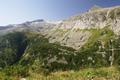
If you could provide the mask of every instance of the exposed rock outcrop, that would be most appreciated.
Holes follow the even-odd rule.
[[[60,43],[65,45],[68,46],[78,49],[79,48],[86,43],[91,34],[89,31],[86,30],[93,29],[102,29],[106,27],[112,30],[115,34],[119,35],[120,33],[120,6],[118,6],[114,7],[106,8],[94,7],[94,11],[93,8],[88,11],[88,12],[75,16],[72,17],[63,21],[58,25],[57,26],[53,31],[52,29],[52,34],[49,34],[50,40],[50,42],[60,42]],[[84,31],[84,32],[81,31],[85,30]]]

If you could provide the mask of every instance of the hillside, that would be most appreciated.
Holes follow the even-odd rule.
[[[113,53],[112,52],[110,49],[112,49],[112,47],[116,49],[119,49],[120,44],[119,40],[119,36],[117,39],[111,38],[113,40],[112,44],[111,41],[107,39],[106,43],[103,48],[102,42],[98,41],[97,41],[88,46],[87,44],[85,47],[83,47],[78,51],[72,48],[63,46],[59,46],[61,45],[57,43],[49,43],[48,39],[38,33],[24,32],[14,32],[16,33],[11,33],[6,35],[2,37],[1,38],[0,42],[1,46],[0,48],[1,54],[0,53],[1,59],[0,57],[1,72],[5,72],[5,76],[13,76],[25,77],[29,75],[33,76],[32,75],[32,73],[40,74],[43,73],[46,75],[51,74],[49,73],[63,70],[61,71],[72,71],[70,70],[76,71],[80,69],[91,68],[96,68],[109,67],[114,65],[118,65],[120,64],[119,61],[120,59],[119,54],[119,50],[114,52],[114,57],[111,57]],[[102,74],[101,75],[98,69],[98,74],[94,73],[94,70],[93,73],[94,74],[99,77],[98,75],[104,76],[104,73]],[[114,58],[114,62],[111,61],[109,57]],[[109,72],[105,72],[105,73],[107,76]],[[85,76],[90,75],[86,73],[86,75],[84,74],[84,76]],[[112,73],[108,75],[111,77],[110,75],[114,73],[110,72]],[[95,75],[90,74],[91,76],[91,77]],[[4,79],[2,77],[1,75],[1,79]],[[9,80],[10,77],[8,77]],[[83,73],[79,73],[82,74],[83,74]]]
[[[89,11],[85,13],[79,15],[73,16],[65,20],[55,27],[56,28],[52,30],[50,34],[48,34],[48,37],[50,37],[50,42],[59,42],[63,45],[72,47],[76,49],[78,49],[83,46],[92,35],[92,32],[89,32],[93,30],[92,29],[100,30],[104,28],[107,28],[114,32],[117,35],[119,35],[120,29],[119,24],[120,26],[120,7],[118,6],[114,7],[108,8],[103,8],[91,11]],[[94,32],[93,34],[95,34]]]
[[[73,80],[85,80],[95,78],[95,80],[104,80],[102,79],[109,80],[118,80],[120,72],[119,73],[120,57],[120,53],[119,55],[120,49],[120,26],[120,8],[119,6],[107,8],[101,8],[97,6],[96,6],[92,8],[88,12],[75,16],[69,18],[65,20],[58,22],[48,22],[41,19],[39,20],[31,21],[20,24],[9,25],[5,27],[7,28],[1,27],[0,30],[1,35],[0,38],[0,80],[18,80],[22,78],[25,78],[29,80],[68,80],[72,79]]]

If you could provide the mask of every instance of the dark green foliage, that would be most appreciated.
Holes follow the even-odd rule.
[[[114,58],[113,64],[116,65],[120,65],[120,53],[119,55],[120,51],[120,37],[118,36],[111,36],[108,40],[104,41],[103,40],[99,40],[95,42],[93,43],[95,44],[91,44],[93,45],[88,47],[84,46],[86,47],[83,46],[80,50],[80,53],[85,57],[83,58],[87,61],[83,61],[85,62],[84,65],[86,66],[95,67],[110,66],[111,64],[111,59]],[[94,62],[94,64],[91,62],[90,62],[87,60],[89,56],[93,58]],[[114,54],[114,55],[112,58],[112,54]]]
[[[102,41],[100,40],[95,41],[91,46],[86,47],[82,47],[80,51],[79,52],[71,48],[63,46],[61,46],[58,44],[49,43],[47,38],[45,38],[42,36],[33,36],[35,37],[31,37],[29,41],[29,44],[23,56],[21,61],[19,62],[23,65],[27,65],[31,66],[31,69],[37,72],[45,71],[52,72],[50,71],[63,70],[71,70],[69,69],[77,70],[81,68],[91,67],[95,67],[110,66],[109,57],[110,57],[110,53],[108,53],[107,46],[104,48],[99,49],[100,46],[102,46]],[[108,33],[109,32],[105,31],[101,35]],[[106,43],[109,42],[109,39],[106,39]],[[104,50],[105,54],[102,53]]]
[[[4,71],[5,75],[10,76],[16,76],[21,77],[25,77],[29,75],[28,73],[29,69],[26,65],[26,67],[21,65],[12,65],[14,66],[9,66],[2,70],[3,73]]]
[[[25,37],[24,33],[17,32],[15,33],[11,33],[1,37],[0,40],[0,67],[4,67],[8,65],[10,65],[18,61],[24,52],[24,50],[25,50],[27,45],[26,36]]]
[[[81,48],[80,52],[83,57],[82,58],[84,59],[84,62],[83,65],[84,65],[84,68],[86,66],[86,67],[102,67],[102,66],[108,66],[110,64],[108,63],[107,56],[109,55],[105,53],[105,55],[104,52],[105,50],[104,49],[102,50],[103,49],[99,50],[99,47],[102,46],[100,41],[95,42],[93,45],[87,48],[84,48],[85,47]],[[103,56],[104,55],[104,56]],[[91,58],[91,59],[90,59]]]
[[[57,44],[49,43],[47,38],[44,38],[41,36],[38,37],[38,36],[35,38],[36,37],[32,38],[31,39],[29,43],[30,43],[27,48],[24,55],[23,54],[23,59],[19,62],[23,65],[30,65],[34,66],[31,68],[34,69],[32,70],[37,69],[39,68],[40,70],[43,69],[50,71],[59,70],[57,69],[61,70],[59,69],[65,70],[70,69],[72,66],[69,65],[73,65],[71,62],[72,57],[74,57],[74,52],[75,50],[71,48],[61,46]],[[37,71],[39,71],[38,69]],[[37,66],[38,65],[40,66]]]
[[[7,66],[4,70],[6,75],[15,76],[13,75],[18,75],[23,76],[23,77],[27,75],[29,70],[31,70],[35,72],[43,72],[48,73],[53,71],[62,70],[66,71],[67,70],[78,70],[82,68],[95,67],[95,68],[97,67],[110,66],[110,62],[109,59],[111,55],[111,51],[108,49],[111,49],[111,45],[115,48],[119,48],[120,44],[119,45],[120,38],[115,39],[116,37],[116,36],[112,38],[110,37],[114,34],[111,33],[111,35],[108,31],[104,30],[99,32],[99,36],[97,36],[97,38],[95,38],[94,42],[93,42],[87,46],[88,45],[83,46],[79,51],[77,51],[72,48],[63,46],[60,46],[60,44],[53,43],[49,43],[48,39],[41,35],[40,34],[30,33],[17,32],[8,34],[3,37],[0,38],[0,67],[4,67]],[[115,59],[114,64],[115,64],[119,65],[120,57],[119,53],[120,51],[116,49],[115,54]],[[100,37],[100,36],[104,36],[105,35],[109,38]],[[113,41],[111,44],[110,40],[113,39]],[[105,39],[105,43],[104,45],[102,44],[104,41]],[[26,75],[21,75],[24,73]],[[13,64],[17,64],[18,65],[13,65]],[[102,53],[103,52],[105,53]],[[9,66],[10,65],[12,66]]]
[[[114,65],[120,65],[120,36],[115,36],[111,38],[108,42],[106,46],[106,49],[110,56],[111,56],[113,52],[115,55],[114,56],[115,61],[114,59]],[[112,50],[113,48],[113,51]]]
[[[27,77],[29,74],[29,69],[26,65],[26,67],[21,65],[11,65],[13,66],[9,66],[1,70],[0,71],[0,80],[19,80],[24,77]]]

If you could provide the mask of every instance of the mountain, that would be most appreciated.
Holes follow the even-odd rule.
[[[44,78],[50,74],[52,77],[56,75],[52,74],[52,73],[56,73],[58,71],[71,71],[71,72],[72,74],[74,70],[76,74],[73,79],[72,75],[70,74],[60,74],[66,79],[67,75],[68,76],[73,80],[75,80],[76,76],[80,79],[84,76],[86,80],[88,76],[93,77],[91,78],[95,77],[93,76],[102,77],[103,80],[103,77],[107,78],[109,77],[114,80],[112,75],[112,74],[116,75],[114,77],[118,77],[117,75],[120,74],[119,70],[120,60],[120,53],[119,55],[120,49],[120,7],[118,6],[107,8],[102,8],[97,6],[93,6],[89,11],[82,14],[73,16],[67,19],[60,21],[57,22],[45,21],[43,19],[32,21],[25,22],[20,24],[15,24],[0,28],[0,33],[2,34],[0,37],[0,75],[2,74],[4,76],[0,76],[1,80],[6,80],[6,75],[8,79],[8,80],[12,77],[12,78],[15,77],[19,80],[19,78],[28,77],[30,76],[35,77],[31,75],[34,74],[40,74],[39,76],[43,74],[44,74]],[[108,67],[112,67],[112,66],[116,69],[110,72],[112,73],[108,73],[111,68],[106,71],[106,69],[101,71],[102,70],[98,68]],[[77,71],[81,71],[81,69],[88,69],[86,73],[86,71],[82,73],[76,73]],[[89,73],[89,69],[93,68],[93,69],[92,73],[91,70]],[[42,80],[46,80],[46,78],[44,79],[41,78]],[[54,80],[53,79],[50,78],[50,80]],[[13,80],[15,79],[10,79]]]
[[[0,31],[1,33],[5,34],[10,32],[21,31],[19,32],[23,31],[27,31],[38,32],[42,32],[40,33],[46,32],[51,29],[57,24],[55,23],[53,23],[47,22],[42,19],[37,19],[39,20],[29,21],[19,24],[12,24],[7,26],[1,27],[0,28],[1,28]]]
[[[13,26],[0,26],[0,30],[4,30],[12,27]]]
[[[88,11],[90,12],[91,11],[95,11],[101,9],[102,9],[102,7],[95,5]]]
[[[102,8],[98,6],[95,5],[87,12],[79,15],[73,16],[65,20],[61,21],[56,24],[55,22],[48,22],[41,19],[40,20],[30,21],[21,24],[9,25],[13,27],[11,27],[1,31],[2,32],[20,31],[31,30],[29,31],[37,32],[41,32],[48,35],[47,36],[47,37],[51,37],[50,40],[50,42],[59,42],[63,45],[71,46],[77,49],[83,45],[87,42],[86,40],[88,39],[91,34],[91,32],[87,31],[88,28],[88,30],[93,29],[102,29],[106,27],[110,27],[108,28],[113,31],[115,34],[119,35],[120,29],[119,27],[120,23],[119,19],[120,17],[119,12],[120,14],[120,7],[118,6],[107,8]],[[83,33],[82,30],[87,30]],[[94,8],[95,8],[95,10],[91,10]],[[78,33],[76,32],[79,31]],[[7,27],[9,27],[8,25]],[[73,35],[75,36],[72,36]]]
[[[48,37],[50,37],[50,42],[59,42],[63,45],[72,47],[76,49],[78,49],[84,45],[86,42],[87,44],[88,38],[89,40],[92,36],[93,35],[97,34],[93,32],[97,32],[98,33],[99,31],[105,29],[103,28],[108,28],[108,30],[112,30],[109,32],[112,32],[117,35],[119,35],[120,33],[120,7],[118,6],[115,7],[105,8],[96,9],[98,10],[89,11],[85,13],[71,17],[63,21],[58,25],[57,26],[54,30],[53,29],[49,35],[48,33]]]

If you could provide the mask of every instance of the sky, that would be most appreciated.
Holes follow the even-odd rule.
[[[90,9],[92,6],[97,5],[103,7],[119,6],[120,4],[120,0],[0,0],[0,26],[11,24],[14,24],[21,23],[26,21],[30,21],[38,19],[42,19],[52,21],[61,20],[77,14],[80,14]]]

